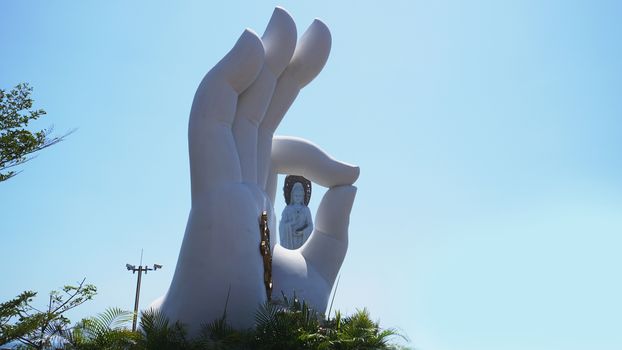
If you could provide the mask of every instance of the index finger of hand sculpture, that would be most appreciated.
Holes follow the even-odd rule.
[[[190,114],[188,138],[189,142],[192,193],[202,193],[226,183],[241,181],[241,171],[239,158],[231,129],[235,116],[239,96],[256,78],[264,64],[264,49],[260,38],[253,31],[246,29],[230,52],[212,69],[205,76],[196,91]]]

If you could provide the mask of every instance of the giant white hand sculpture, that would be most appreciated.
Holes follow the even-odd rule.
[[[272,243],[276,242],[275,217],[272,204],[276,193],[276,174],[281,173],[300,174],[328,189],[318,209],[314,232],[304,246],[297,250],[289,250],[273,245],[273,287],[275,298],[283,292],[290,295],[294,292],[321,312],[325,311],[329,294],[346,253],[349,216],[356,190],[353,184],[359,173],[358,167],[335,161],[312,143],[298,138],[273,137],[276,128],[301,89],[320,72],[327,60],[331,42],[330,31],[321,21],[315,20],[297,44],[296,26],[290,16],[284,9],[276,8],[262,38],[247,29],[229,53],[203,77],[195,95],[189,119],[189,143],[192,205],[174,276],[168,292],[150,307],[157,308],[172,321],[180,321],[188,326],[191,335],[196,334],[201,325],[221,316],[228,297],[227,315],[229,323],[238,328],[252,327],[255,309],[267,299],[263,281],[263,264],[259,249],[259,219],[262,212],[267,210]]]

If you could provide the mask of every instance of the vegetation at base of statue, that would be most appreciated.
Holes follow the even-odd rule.
[[[153,350],[280,349],[408,349],[390,342],[396,337],[406,338],[392,329],[382,329],[377,322],[373,321],[365,308],[349,316],[344,316],[339,312],[327,318],[318,314],[303,301],[285,296],[279,303],[265,303],[255,313],[256,328],[246,330],[236,330],[227,323],[226,304],[221,318],[203,326],[198,337],[189,339],[184,325],[178,322],[171,322],[159,312],[147,311],[141,313],[139,330],[135,332],[129,330],[134,313],[117,308],[110,308],[97,316],[84,319],[72,326],[64,313],[93,298],[96,293],[96,286],[84,284],[84,280],[76,286],[66,286],[60,291],[51,291],[47,307],[41,310],[32,305],[36,293],[28,291],[7,302],[0,304],[0,349],[3,344],[12,343],[14,349],[66,350]]]

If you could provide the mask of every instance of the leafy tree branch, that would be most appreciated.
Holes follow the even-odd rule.
[[[48,349],[58,340],[63,338],[63,333],[71,322],[64,314],[68,311],[75,308],[92,299],[96,294],[96,286],[89,284],[85,284],[85,278],[80,283],[74,286],[65,286],[59,291],[54,291],[50,293],[46,309],[42,310],[31,305],[37,293],[30,291],[24,292],[10,301],[0,304],[0,345],[17,340],[30,349]]]
[[[60,136],[51,136],[53,129],[49,128],[37,131],[31,131],[27,129],[30,122],[38,119],[47,113],[42,109],[33,109],[32,88],[26,83],[21,83],[9,91],[0,89],[0,183],[20,173],[13,170],[8,170],[33,158],[32,154],[57,143],[61,141],[75,130]]]

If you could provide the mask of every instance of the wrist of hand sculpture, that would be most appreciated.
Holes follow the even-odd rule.
[[[267,211],[273,252],[272,263],[273,290],[275,295],[295,293],[320,312],[325,312],[329,295],[347,249],[347,227],[356,189],[353,185],[359,174],[359,168],[334,160],[315,145],[303,139],[290,137],[273,137],[276,128],[302,88],[320,72],[327,60],[331,43],[330,31],[321,21],[315,20],[297,43],[296,27],[290,15],[284,9],[276,8],[263,36],[259,38],[253,31],[246,30],[229,53],[205,75],[196,92],[190,115],[188,136],[189,140],[192,204],[174,276],[167,294],[152,304],[172,321],[180,321],[188,326],[191,335],[195,335],[201,325],[221,317],[227,302],[227,320],[236,328],[252,327],[255,311],[259,305],[267,300],[264,284],[264,268],[259,249],[259,219],[262,212]],[[278,173],[302,175],[318,184],[329,188],[319,206],[312,235],[300,249],[289,250],[276,245],[276,223],[273,206],[276,190],[276,177]]]

